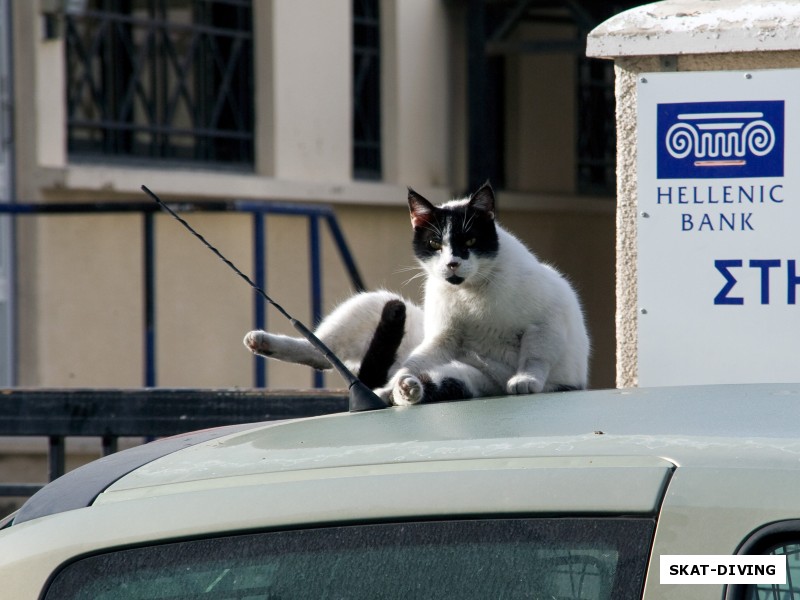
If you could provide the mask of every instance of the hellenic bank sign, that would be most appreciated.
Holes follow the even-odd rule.
[[[771,70],[767,71],[657,73],[641,75],[638,86],[638,235],[639,385],[670,385],[700,383],[786,382],[800,380],[800,130],[800,70]]]

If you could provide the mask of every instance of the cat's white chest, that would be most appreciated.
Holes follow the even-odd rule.
[[[425,337],[447,342],[454,354],[462,357],[483,357],[494,362],[514,363],[519,353],[521,335],[525,328],[518,315],[511,315],[497,311],[497,305],[484,295],[478,296],[460,292],[439,296],[436,303],[426,304],[426,314]]]

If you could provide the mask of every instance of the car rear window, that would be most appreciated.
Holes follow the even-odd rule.
[[[791,600],[800,598],[800,540],[774,545],[766,550],[763,554],[774,555],[786,555],[787,580],[785,584],[755,585],[747,586],[743,595],[745,600]]]
[[[79,599],[103,600],[200,598],[204,599],[379,598],[501,598],[616,599],[638,598],[641,593],[655,521],[643,518],[545,518],[541,519],[492,519],[356,525],[269,532],[185,541],[122,550],[81,558],[62,569],[54,578],[45,596],[46,600]]]

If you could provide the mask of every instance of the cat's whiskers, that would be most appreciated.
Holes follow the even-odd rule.
[[[394,270],[393,274],[398,274],[403,273],[417,271],[415,274],[401,284],[403,286],[407,285],[414,280],[423,277],[426,273],[424,269],[419,265],[407,265]]]
[[[440,228],[436,225],[428,221],[425,225],[425,228],[434,233],[437,237],[442,238],[443,238],[443,234]]]
[[[421,272],[417,273],[408,279],[404,281],[401,285],[404,286],[408,285],[410,283],[414,280],[425,276],[427,274],[423,271],[419,271]]]
[[[398,274],[408,272],[417,271],[424,272],[423,268],[418,265],[409,265],[398,268],[393,271],[393,274]]]
[[[475,217],[475,213],[470,214],[468,215],[465,211],[465,218],[463,226],[464,232],[468,232],[471,227],[473,223]]]

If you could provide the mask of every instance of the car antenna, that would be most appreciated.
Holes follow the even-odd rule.
[[[385,408],[389,406],[353,374],[333,352],[310,330],[301,322],[294,318],[281,306],[266,294],[264,290],[257,285],[199,233],[146,186],[142,184],[141,189],[181,224],[248,284],[282,315],[289,320],[293,327],[310,343],[323,354],[333,367],[346,380],[349,391],[349,412],[357,412]]]

